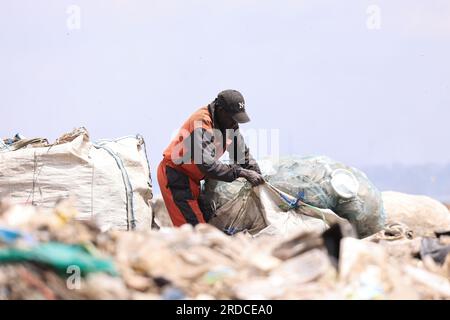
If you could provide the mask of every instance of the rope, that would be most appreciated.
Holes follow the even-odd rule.
[[[142,143],[144,150],[145,157],[147,164],[149,175],[149,179],[150,183],[149,187],[152,188],[152,184],[153,184],[151,176],[151,171],[150,164],[147,152],[146,145],[145,141],[142,135],[138,134],[136,136],[137,140],[138,138],[141,142],[142,140]]]
[[[149,175],[150,184],[150,188],[152,188],[151,168],[150,165],[149,158],[147,152],[146,145],[144,137],[140,134],[135,134],[137,135],[129,135],[125,136],[115,139],[100,139],[95,142],[98,144],[102,144],[110,142],[119,142],[119,141],[132,138],[140,141],[144,148],[145,159],[146,159]]]
[[[93,146],[98,149],[102,149],[108,152],[112,156],[115,161],[121,172],[125,188],[127,203],[126,201],[127,219],[127,230],[134,230],[136,227],[136,222],[134,213],[133,196],[133,189],[129,177],[122,160],[115,152],[108,147],[102,144],[103,142],[98,143],[94,143]]]
[[[306,207],[310,209],[315,212],[316,215],[312,217],[320,218],[319,217],[326,223],[328,223],[326,217],[323,212],[319,209],[315,207],[304,202],[304,198],[305,196],[304,192],[300,192],[298,193],[296,199],[292,196],[283,194],[283,193],[273,186],[266,182],[266,183],[270,188],[272,190],[288,205],[288,209],[294,209],[294,210],[298,209],[302,206]]]
[[[10,151],[10,149],[8,145],[4,143],[2,139],[0,139],[0,152],[5,152]]]

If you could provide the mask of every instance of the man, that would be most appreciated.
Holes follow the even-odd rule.
[[[259,166],[250,154],[249,149],[245,144],[239,130],[239,123],[245,123],[250,121],[245,109],[245,102],[241,93],[235,90],[225,90],[218,94],[217,98],[207,106],[201,108],[189,117],[163,154],[163,159],[158,168],[157,177],[164,201],[174,226],[180,226],[186,223],[193,225],[207,222],[211,216],[208,210],[202,209],[199,200],[201,179],[210,178],[222,181],[231,182],[240,177],[247,179],[253,187],[264,183]],[[225,164],[217,160],[223,155],[225,151],[229,151],[231,164]]]

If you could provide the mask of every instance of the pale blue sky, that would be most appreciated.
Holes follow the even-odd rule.
[[[395,162],[413,164],[430,162],[445,163],[450,161],[450,129],[450,2],[446,0],[349,1],[179,0],[143,1],[70,0],[1,0],[0,5],[0,86],[1,136],[5,137],[20,132],[28,136],[45,136],[53,139],[76,126],[87,126],[93,138],[111,138],[139,132],[146,138],[153,172],[172,133],[192,111],[210,102],[221,89],[236,88],[244,94],[252,121],[243,128],[280,128],[282,154],[323,154],[353,165],[389,164]],[[68,30],[66,8],[72,3],[81,7],[81,30]],[[381,30],[368,30],[366,9],[373,3],[381,9]]]

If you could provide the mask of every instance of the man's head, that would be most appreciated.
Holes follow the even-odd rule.
[[[217,117],[221,125],[225,129],[230,129],[236,127],[240,123],[245,123],[250,121],[245,109],[245,102],[244,98],[240,92],[235,90],[227,90],[220,92],[215,100],[216,111],[217,113]]]

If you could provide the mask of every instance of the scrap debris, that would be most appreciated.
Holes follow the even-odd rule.
[[[450,257],[448,253],[449,235],[442,231],[429,238],[416,237],[404,224],[389,225],[377,234],[364,239],[355,238],[336,225],[324,232],[302,232],[288,238],[264,235],[254,238],[248,232],[230,236],[208,224],[199,225],[194,228],[189,225],[178,228],[162,228],[158,230],[123,231],[113,230],[102,232],[93,221],[81,221],[73,219],[75,215],[71,206],[63,203],[54,209],[9,205],[3,202],[0,210],[0,299],[252,299],[450,299]]]

